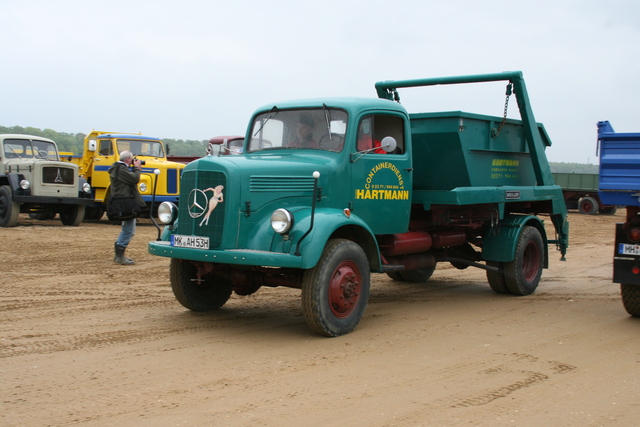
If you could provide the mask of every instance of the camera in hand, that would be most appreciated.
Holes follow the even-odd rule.
[[[132,163],[136,161],[137,160],[139,160],[141,165],[145,165],[146,163],[146,161],[144,160],[139,159],[136,157],[135,156]]]

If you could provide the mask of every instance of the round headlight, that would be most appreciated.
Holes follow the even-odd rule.
[[[274,211],[271,217],[271,225],[275,232],[281,234],[285,234],[289,232],[293,225],[293,216],[288,210],[280,208]]]
[[[144,183],[140,183],[139,188],[141,192],[146,192],[147,190],[147,184],[143,182]]]
[[[162,202],[158,208],[158,218],[161,223],[166,224],[172,224],[177,217],[178,209],[174,203],[170,202]]]
[[[82,186],[83,192],[87,193],[88,195],[91,191],[91,187],[90,184],[85,182]]]
[[[26,190],[30,188],[30,184],[28,180],[24,179],[22,180],[21,180],[19,184],[21,189],[24,190]]]

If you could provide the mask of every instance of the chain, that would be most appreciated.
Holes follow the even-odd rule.
[[[504,110],[503,117],[502,121],[500,125],[493,135],[492,135],[494,138],[498,136],[506,123],[508,107],[509,99],[512,93],[513,84],[509,83],[506,88],[506,96]]]

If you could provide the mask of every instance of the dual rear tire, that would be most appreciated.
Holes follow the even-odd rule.
[[[529,295],[535,292],[540,280],[544,264],[545,254],[544,244],[540,231],[536,228],[532,226],[524,226],[519,236],[516,247],[514,260],[507,262],[501,262],[487,261],[487,265],[493,267],[497,267],[499,271],[493,271],[487,270],[487,279],[492,289],[497,293],[521,296]]]

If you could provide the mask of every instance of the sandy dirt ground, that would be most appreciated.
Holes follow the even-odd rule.
[[[168,259],[148,255],[145,245],[157,237],[157,229],[143,219],[127,254],[137,261],[132,267],[113,264],[113,243],[120,228],[103,221],[68,228],[57,221],[35,221],[22,214],[20,227],[0,229],[2,285],[0,300],[0,426],[275,426],[288,425],[311,426],[514,426],[631,426],[640,424],[640,318],[630,317],[623,308],[618,285],[611,283],[614,223],[623,220],[623,211],[613,216],[584,216],[572,212],[570,249],[565,263],[553,249],[550,264],[536,293],[525,298],[494,294],[489,288],[484,271],[472,268],[461,271],[442,263],[427,284],[396,283],[384,275],[373,275],[371,298],[363,319],[353,334],[329,339],[311,334],[302,317],[299,289],[265,288],[248,297],[233,296],[220,311],[202,314],[187,311],[175,300],[169,286]]]

